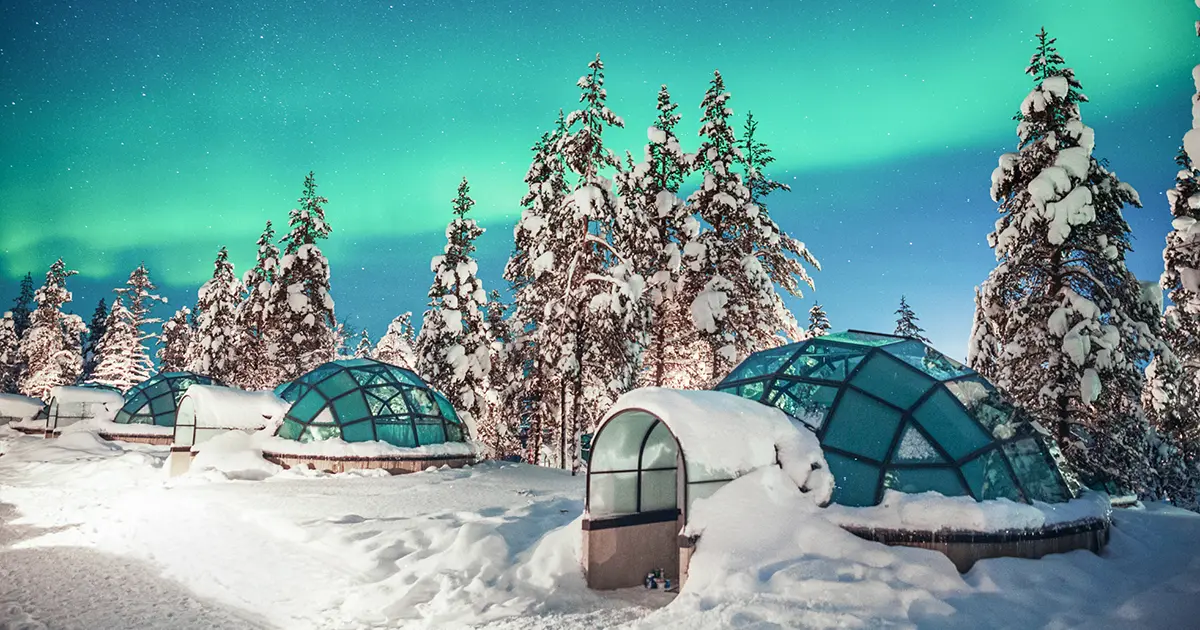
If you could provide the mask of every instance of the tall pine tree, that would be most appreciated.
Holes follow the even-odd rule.
[[[353,353],[353,358],[357,359],[368,358],[366,359],[373,358],[373,349],[371,340],[366,329],[363,329],[360,334],[359,341]]]
[[[760,326],[759,348],[777,344],[779,335],[788,340],[797,340],[803,336],[798,323],[775,288],[779,287],[795,298],[802,297],[801,283],[813,288],[813,282],[806,269],[805,263],[820,271],[820,263],[808,250],[805,244],[789,235],[770,217],[766,198],[776,191],[791,191],[789,186],[771,179],[765,171],[775,160],[769,147],[758,136],[758,123],[752,112],[748,112],[740,145],[744,181],[757,214],[753,217],[758,226],[747,233],[754,255],[769,278],[772,286],[764,286],[757,298],[757,307],[762,314],[772,316]]]
[[[1086,475],[1108,477],[1144,493],[1148,476],[1147,427],[1140,400],[1144,377],[1138,365],[1148,361],[1152,352],[1168,352],[1158,336],[1158,315],[1124,262],[1129,246],[1129,229],[1120,212],[1125,205],[1140,206],[1136,192],[1093,158],[1094,132],[1081,122],[1079,104],[1087,101],[1072,70],[1066,67],[1044,28],[1038,35],[1038,46],[1026,71],[1036,83],[1018,112],[1018,151],[1003,155],[992,177],[992,198],[999,202],[1000,218],[988,238],[999,264],[982,286],[969,363],[1052,428],[1070,461]]]
[[[130,376],[136,383],[148,379],[155,369],[150,351],[145,342],[157,339],[157,334],[147,331],[145,328],[161,323],[161,319],[150,317],[150,312],[155,302],[166,303],[166,299],[153,293],[156,287],[150,279],[148,271],[143,263],[131,272],[125,288],[114,289],[117,294],[124,297],[131,320],[131,324],[137,336],[135,362],[130,366],[131,372]]]
[[[228,258],[227,248],[221,247],[215,261],[213,277],[199,289],[196,310],[196,329],[192,337],[189,354],[189,370],[225,382],[231,382],[236,378],[238,369],[236,356],[238,334],[235,318],[242,287]]]
[[[269,389],[283,382],[278,357],[278,348],[271,343],[276,337],[271,334],[270,325],[276,323],[273,319],[266,317],[279,263],[280,252],[274,244],[274,231],[268,220],[257,244],[256,265],[243,276],[244,293],[235,313],[235,354],[238,358],[234,381],[240,386],[250,390]]]
[[[639,380],[643,385],[664,386],[671,379],[678,380],[687,373],[679,364],[695,363],[694,351],[700,339],[690,321],[688,305],[682,299],[682,251],[698,232],[699,226],[677,193],[686,173],[685,157],[675,132],[680,116],[667,88],[664,84],[657,93],[657,119],[647,132],[649,142],[645,147],[643,161],[618,174],[618,228],[614,244],[619,251],[627,252],[635,271],[646,279],[646,324],[649,330],[648,345],[642,359],[643,370]]]
[[[431,263],[434,279],[428,294],[430,301],[417,342],[419,372],[434,388],[443,393],[472,429],[474,439],[483,439],[489,428],[482,425],[486,415],[486,398],[490,368],[490,335],[485,316],[487,295],[478,276],[478,266],[473,257],[475,240],[485,232],[468,215],[475,202],[469,197],[469,184],[464,177],[452,203],[454,217],[446,228],[447,243],[443,255],[434,257]]]
[[[22,366],[18,387],[21,394],[46,400],[52,387],[74,384],[82,373],[82,336],[87,330],[81,318],[76,315],[62,313],[62,307],[71,301],[72,296],[66,287],[66,279],[78,272],[68,269],[60,258],[47,271],[45,284],[37,290],[34,297],[37,307],[30,316],[30,325],[21,339],[19,350]]]
[[[5,312],[0,319],[0,393],[18,393],[18,380],[21,372],[20,339],[16,332],[16,322],[11,312]]]
[[[191,321],[191,309],[183,305],[173,316],[163,323],[162,332],[159,338],[160,347],[157,355],[160,360],[160,372],[176,372],[186,370],[189,362],[188,355],[194,333]]]
[[[106,330],[106,324],[109,314],[109,309],[103,297],[98,303],[89,326],[89,330],[83,348],[83,379],[88,381],[99,363],[99,342],[104,337]]]
[[[806,330],[806,335],[810,338],[824,336],[832,329],[827,315],[819,303],[814,303],[809,312],[809,324]]]
[[[112,387],[124,392],[146,379],[141,377],[140,366],[141,356],[140,347],[140,335],[134,325],[134,316],[124,304],[123,297],[119,294],[114,300],[111,308],[104,322],[104,331],[96,345],[96,366],[88,376],[88,381]]]
[[[279,376],[282,380],[291,380],[319,365],[335,358],[337,343],[334,304],[330,291],[330,268],[327,260],[316,243],[329,236],[330,228],[325,219],[324,206],[329,200],[317,194],[314,175],[311,171],[306,177],[298,208],[292,210],[289,217],[289,232],[283,238],[283,255],[264,317],[263,327],[268,337],[268,342],[278,362]]]
[[[487,435],[481,438],[494,459],[502,459],[520,454],[519,422],[519,396],[523,393],[524,366],[521,362],[525,356],[517,348],[518,336],[509,326],[516,320],[507,316],[507,310],[498,291],[494,290],[490,294],[486,311],[486,316],[492,337],[491,350],[491,369],[489,375],[489,388],[487,400],[487,418],[484,424],[487,428]]]
[[[31,273],[27,273],[21,282],[19,295],[14,301],[11,311],[15,327],[15,332],[18,338],[22,337],[30,325],[32,310],[35,306],[33,281]]]
[[[561,421],[557,396],[563,376],[556,368],[558,350],[552,338],[552,321],[547,317],[552,301],[564,291],[563,274],[554,273],[555,248],[553,215],[564,201],[568,189],[563,161],[556,149],[566,132],[565,121],[561,111],[553,130],[544,134],[532,148],[533,156],[525,178],[527,192],[521,200],[522,212],[514,231],[514,250],[505,268],[504,277],[510,287],[515,300],[506,327],[514,336],[505,365],[519,366],[521,373],[506,376],[520,382],[508,398],[514,405],[507,410],[528,425],[525,460],[534,463],[544,462],[543,455],[545,443],[555,444]]]
[[[901,336],[913,338],[924,342],[929,343],[929,339],[923,335],[924,330],[918,323],[919,319],[906,300],[906,297],[902,294],[899,307],[895,312],[897,319],[894,334]]]

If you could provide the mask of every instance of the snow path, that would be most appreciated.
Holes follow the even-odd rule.
[[[12,545],[44,532],[32,528],[12,525],[17,511],[10,506],[0,503],[0,628],[7,630],[42,630],[47,628],[90,630],[101,628],[153,629],[166,628],[181,630],[218,628],[227,629],[252,629],[268,627],[263,621],[246,612],[201,599],[179,584],[161,577],[153,566],[144,561],[77,547],[12,549]],[[106,597],[98,600],[97,593],[107,593]]]

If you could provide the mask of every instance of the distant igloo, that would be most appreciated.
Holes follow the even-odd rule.
[[[111,423],[106,423],[100,432],[102,437],[124,441],[167,445],[171,444],[178,404],[189,386],[196,384],[207,385],[223,385],[220,382],[207,376],[190,372],[165,372],[156,375],[132,387],[125,395],[125,403]]]
[[[355,468],[379,468],[392,473],[415,472],[430,466],[462,466],[475,460],[475,454],[468,430],[446,398],[409,370],[370,359],[353,359],[329,362],[276,389],[276,394],[291,404],[272,440],[264,446],[264,458],[288,467],[299,466],[339,472]]]

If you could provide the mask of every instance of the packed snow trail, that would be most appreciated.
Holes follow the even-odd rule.
[[[202,599],[174,581],[161,577],[156,567],[142,560],[79,547],[12,548],[16,544],[46,532],[32,527],[13,525],[17,510],[0,503],[0,630],[91,630],[102,628],[197,630],[216,628],[233,630],[269,627],[264,621],[247,612]]]

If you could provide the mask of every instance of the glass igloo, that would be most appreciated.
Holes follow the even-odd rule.
[[[755,353],[733,370],[715,389],[777,407],[816,433],[837,483],[832,501],[847,506],[868,506],[880,503],[887,488],[910,493],[936,491],[947,496],[970,496],[978,500],[1004,498],[1024,502],[1063,502],[1075,497],[1079,487],[1045,429],[1003,399],[991,384],[972,370],[916,339],[850,330]]]
[[[224,384],[207,376],[189,372],[167,372],[158,374],[132,387],[125,395],[125,402],[113,421],[120,424],[145,424],[170,427],[174,426],[178,402],[182,398],[188,387],[194,384],[211,385],[222,385]]]
[[[336,437],[351,443],[377,440],[399,447],[414,447],[453,442],[466,442],[469,437],[455,411],[446,399],[409,370],[370,359],[351,359],[326,363],[276,389],[276,394],[291,404],[277,433],[279,437],[307,443]]]

